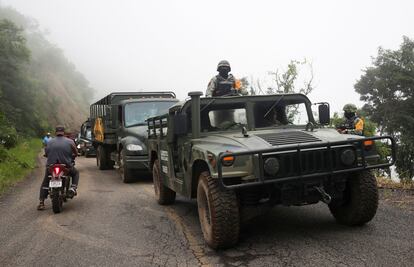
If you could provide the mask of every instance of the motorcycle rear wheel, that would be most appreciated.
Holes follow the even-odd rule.
[[[54,190],[54,191],[51,196],[52,202],[52,209],[54,213],[60,213],[62,210],[63,203],[62,198],[61,198],[58,190]]]

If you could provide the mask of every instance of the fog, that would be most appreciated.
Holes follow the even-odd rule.
[[[370,65],[372,56],[376,56],[378,47],[396,49],[402,41],[402,35],[414,38],[414,18],[411,14],[413,7],[412,1],[223,1],[170,1],[48,0],[2,0],[1,4],[12,6],[20,12],[37,20],[41,28],[48,32],[48,39],[63,49],[66,55],[86,77],[97,91],[93,101],[112,91],[161,90],[173,90],[181,100],[186,97],[188,91],[198,90],[205,91],[209,79],[216,74],[216,65],[220,59],[230,60],[233,74],[237,77],[246,76],[268,81],[267,72],[286,67],[290,60],[307,58],[313,64],[316,88],[310,96],[312,101],[329,101],[334,111],[338,111],[345,103],[354,102],[360,107],[359,96],[354,90],[353,86],[362,73],[362,69]]]

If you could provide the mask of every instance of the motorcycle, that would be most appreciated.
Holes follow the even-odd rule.
[[[52,203],[52,209],[54,213],[59,213],[62,211],[63,203],[70,199],[74,197],[70,190],[72,183],[72,178],[69,174],[70,170],[65,164],[53,164],[49,166],[49,174],[50,172],[49,179],[50,179],[49,184],[49,195],[51,199]]]

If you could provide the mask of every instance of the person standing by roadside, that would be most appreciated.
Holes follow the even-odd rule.
[[[49,132],[43,137],[42,141],[43,145],[44,148],[45,146],[46,148],[47,144],[52,137],[51,136],[50,132]]]

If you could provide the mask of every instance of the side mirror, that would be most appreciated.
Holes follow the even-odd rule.
[[[325,103],[323,103],[318,106],[319,118],[319,123],[322,125],[329,125],[330,123],[330,111],[329,104]]]
[[[178,114],[173,117],[173,121],[174,135],[182,135],[187,133],[188,131],[187,119],[187,115],[185,114]]]

